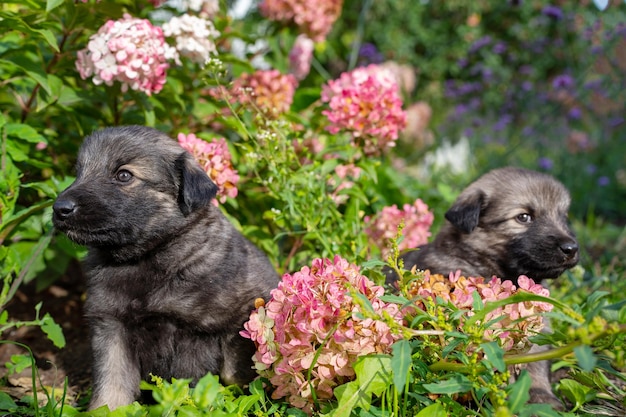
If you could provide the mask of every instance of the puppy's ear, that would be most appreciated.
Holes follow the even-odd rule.
[[[457,199],[453,205],[445,214],[445,218],[455,227],[465,233],[470,233],[478,226],[481,210],[483,209],[486,197],[483,192],[477,191],[469,193],[462,193]]]
[[[181,153],[175,161],[176,168],[179,178],[178,204],[182,212],[185,216],[189,214],[193,211],[210,203],[217,193],[218,187],[201,168],[195,160],[187,153]]]

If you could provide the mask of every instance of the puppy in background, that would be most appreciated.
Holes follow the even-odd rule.
[[[240,336],[239,332],[259,298],[268,299],[279,278],[266,256],[234,228],[212,201],[218,189],[189,153],[163,133],[147,127],[130,126],[103,129],[85,138],[78,155],[76,181],[60,194],[53,206],[53,224],[76,243],[87,246],[89,251],[85,264],[88,277],[85,309],[92,335],[94,384],[90,410],[107,404],[111,410],[130,403],[140,396],[140,381],[153,374],[169,379],[173,377],[198,379],[209,372],[220,376],[224,384],[245,384],[256,376],[251,359],[255,349],[253,342]]]
[[[570,202],[569,193],[562,184],[549,175],[520,168],[507,167],[488,172],[466,188],[445,215],[446,222],[432,242],[402,255],[405,269],[416,268],[447,276],[451,271],[461,270],[464,276],[498,277],[516,283],[519,275],[525,275],[537,281],[556,278],[566,270],[575,266],[579,260],[578,243],[567,221]],[[563,407],[551,390],[549,375],[549,364],[545,362],[535,362],[526,366],[533,379],[531,390],[531,403],[548,403],[559,407]],[[386,272],[388,282],[394,282],[398,276],[389,268]],[[543,350],[538,346],[533,346],[532,351]]]

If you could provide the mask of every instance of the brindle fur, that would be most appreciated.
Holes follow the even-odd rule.
[[[536,280],[555,278],[578,263],[578,245],[567,219],[570,202],[570,195],[562,184],[549,175],[520,168],[508,167],[494,170],[484,175],[465,189],[445,215],[447,220],[433,242],[402,255],[407,270],[413,266],[436,273],[447,274],[452,270],[460,269],[465,275],[490,277],[494,275],[515,282],[520,275],[526,275]],[[523,218],[529,218],[529,222],[522,222]]]
[[[252,366],[253,342],[238,335],[259,297],[268,300],[270,292],[278,283],[277,274],[264,254],[239,233],[212,202],[218,188],[189,154],[173,140],[159,131],[147,127],[129,126],[103,129],[86,138],[78,155],[76,181],[59,195],[54,205],[53,223],[72,240],[90,248],[85,264],[88,274],[88,291],[85,309],[92,334],[94,384],[90,410],[107,404],[111,409],[130,403],[138,398],[140,381],[154,374],[168,379],[172,377],[197,379],[209,372],[220,376],[224,383],[245,384],[256,376]]]
[[[460,270],[467,276],[497,277],[516,282],[520,275],[525,275],[538,281],[557,277],[577,264],[579,258],[577,241],[568,224],[567,218],[570,202],[570,195],[562,184],[549,175],[520,168],[507,167],[488,172],[466,188],[445,215],[446,221],[432,243],[420,247],[402,255],[405,268],[410,269],[415,266],[419,269],[447,275],[452,271]],[[527,368],[533,378],[531,389],[531,401],[537,403],[550,403],[557,407],[562,406],[551,390],[549,375],[549,365],[546,361],[529,364]],[[397,278],[392,270],[386,269],[388,283]],[[541,346],[533,346],[532,351],[542,350]]]

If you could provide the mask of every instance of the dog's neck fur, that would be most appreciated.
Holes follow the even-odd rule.
[[[472,242],[471,234],[464,233],[447,222],[445,223],[431,244],[420,247],[417,251],[422,251],[421,256],[424,261],[424,265],[419,265],[421,269],[428,269],[433,273],[446,275],[457,270],[461,270],[462,274],[466,276],[480,276],[489,278],[495,275],[502,279],[516,280],[518,278],[508,276],[499,263],[488,254],[483,251]],[[468,257],[463,248],[476,252],[484,254],[480,259]],[[442,261],[437,254],[446,253],[449,257]]]

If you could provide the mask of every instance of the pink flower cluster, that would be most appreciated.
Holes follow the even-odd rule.
[[[314,45],[313,41],[305,35],[299,35],[296,40],[289,54],[290,72],[294,75],[297,80],[302,80],[309,74],[313,57]]]
[[[234,104],[248,104],[270,119],[275,119],[290,109],[297,84],[295,77],[290,74],[286,75],[282,74],[277,70],[259,70],[252,74],[245,73],[233,81],[232,85],[228,91],[221,89],[216,89],[211,93],[220,98],[225,98]]]
[[[313,6],[310,1],[304,0],[263,0],[259,5],[259,9],[262,15],[269,19],[285,23],[289,22],[293,22],[299,27],[300,31],[306,34],[317,43],[324,40],[342,11],[343,0],[318,0]]]
[[[398,245],[399,250],[414,248],[427,243],[428,239],[431,235],[430,228],[434,220],[434,216],[427,206],[421,199],[417,199],[413,204],[405,204],[401,210],[395,205],[384,207],[381,212],[372,218],[368,216],[364,219],[367,225],[365,232],[370,238],[381,250],[383,260],[389,255],[390,247],[390,241],[397,237],[399,223],[404,222],[403,235],[404,239]]]
[[[381,153],[388,147],[393,147],[400,131],[406,127],[406,115],[402,108],[402,100],[400,96],[396,80],[390,70],[377,65],[372,65],[341,74],[339,79],[330,81],[322,87],[322,101],[329,104],[330,109],[322,112],[331,124],[326,129],[334,134],[344,130],[351,132],[354,142],[361,142],[365,155],[377,155]]]
[[[239,194],[235,184],[240,180],[236,170],[234,170],[231,161],[231,156],[226,142],[224,138],[218,140],[213,142],[207,142],[198,138],[193,133],[186,135],[182,132],[178,136],[178,141],[181,146],[192,154],[218,188],[217,199],[219,202],[224,203],[227,197],[235,198]]]
[[[484,303],[501,300],[523,291],[529,292],[549,298],[549,290],[523,275],[518,278],[518,288],[509,280],[503,281],[494,276],[489,281],[482,277],[467,277],[461,276],[460,271],[453,273],[446,279],[443,275],[433,274],[426,271],[422,279],[417,279],[412,282],[408,290],[409,296],[418,296],[424,298],[434,298],[438,297],[450,302],[460,309],[473,310],[473,293],[477,292]],[[500,318],[500,320],[490,325],[489,329],[484,332],[485,339],[498,339],[505,350],[521,351],[527,349],[530,345],[528,337],[541,331],[544,325],[540,314],[552,310],[553,306],[547,302],[526,302],[508,304],[504,307],[500,307],[486,315],[485,322]]]
[[[331,399],[334,387],[355,378],[353,366],[359,356],[375,353],[388,353],[391,346],[400,336],[393,333],[385,321],[361,315],[365,310],[353,298],[352,294],[359,293],[369,300],[375,313],[380,316],[384,313],[400,324],[402,320],[397,305],[383,302],[378,298],[384,294],[384,290],[359,273],[359,268],[338,256],[332,259],[314,259],[310,268],[306,266],[294,274],[285,274],[277,289],[272,291],[270,301],[252,313],[241,334],[255,342],[257,349],[253,359],[260,374],[268,378],[275,388],[272,399],[286,397],[291,405],[311,412],[314,399]]]
[[[123,18],[115,21],[109,20],[99,30],[96,34],[92,35],[86,48],[77,53],[76,67],[83,79],[93,76],[93,82],[97,85],[104,84],[111,86],[116,80],[122,84],[122,91],[126,92],[129,87],[133,90],[141,91],[147,94],[158,93],[166,82],[166,71],[169,66],[167,59],[177,59],[177,52],[166,44],[161,28],[153,26],[148,20],[135,18],[125,13]]]

